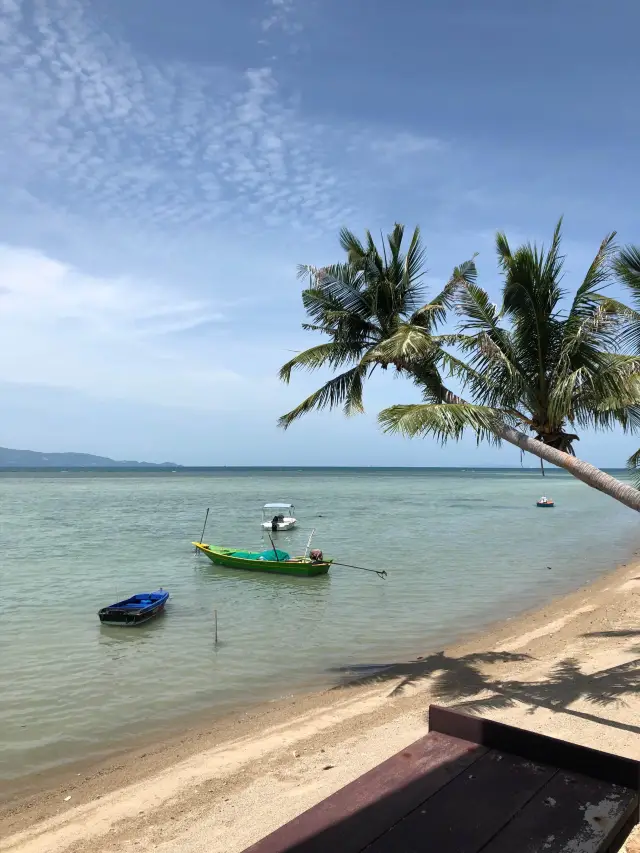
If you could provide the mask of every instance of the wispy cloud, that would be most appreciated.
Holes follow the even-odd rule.
[[[362,196],[361,173],[373,166],[362,154],[376,155],[394,144],[394,134],[377,133],[375,146],[367,129],[329,126],[301,114],[283,95],[272,68],[265,64],[239,73],[218,67],[172,62],[160,64],[134,52],[128,45],[100,28],[87,3],[73,0],[0,0],[0,119],[2,126],[0,177],[7,188],[38,188],[39,198],[95,218],[166,229],[188,229],[220,223],[240,229],[281,226],[314,232],[332,230],[345,222]],[[299,29],[292,0],[268,0],[262,28],[292,33]]]
[[[226,366],[237,352],[226,333],[224,307],[209,302],[177,297],[152,282],[99,278],[86,275],[69,266],[32,251],[0,246],[0,333],[6,357],[0,361],[0,381],[63,386],[108,397],[131,398],[144,402],[221,409],[233,402],[232,389],[259,401],[264,378],[254,367],[252,380],[245,377],[247,361],[236,358],[234,368]],[[194,334],[201,326],[209,330],[206,336],[185,344],[184,333]]]
[[[407,157],[432,156],[431,143],[410,142],[399,132],[328,122],[301,111],[300,102],[286,96],[278,73],[257,48],[255,65],[244,70],[149,57],[108,30],[108,11],[99,22],[89,0],[0,0],[0,222],[7,245],[0,246],[0,335],[7,358],[0,361],[0,381],[66,386],[107,396],[214,408],[265,405],[278,414],[276,371],[285,356],[279,312],[264,295],[291,282],[291,305],[297,306],[294,266],[301,258],[290,239],[328,237],[334,247],[336,230],[376,200],[379,168],[399,145]],[[270,43],[294,43],[301,32],[301,9],[291,0],[264,0],[261,33]],[[273,235],[288,251],[280,255],[268,244]],[[249,340],[243,330],[252,322],[256,324]],[[262,323],[264,312],[272,311],[270,323]]]
[[[296,0],[267,0],[266,5],[266,14],[261,23],[262,30],[266,32],[272,29],[277,28],[290,35],[298,34],[302,29],[302,25],[297,16],[297,4]]]

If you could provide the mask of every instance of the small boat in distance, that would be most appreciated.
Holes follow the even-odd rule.
[[[98,614],[101,623],[128,627],[143,624],[163,612],[170,593],[161,589],[148,593],[141,593],[101,609]]]
[[[546,508],[550,508],[554,507],[554,503],[552,499],[545,496],[543,496],[537,501],[536,505],[537,507]]]
[[[264,505],[262,512],[262,528],[273,532],[289,530],[295,526],[297,521],[294,515],[295,509],[293,504],[283,503],[268,503]]]
[[[194,547],[204,554],[215,564],[225,567],[272,574],[278,574],[301,577],[310,577],[327,574],[332,561],[329,557],[325,559],[321,551],[316,549],[311,551],[309,556],[292,557],[285,551],[275,548],[271,548],[260,552],[239,550],[193,542]]]

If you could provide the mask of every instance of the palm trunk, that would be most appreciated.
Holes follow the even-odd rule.
[[[528,452],[549,463],[562,468],[591,487],[604,493],[634,510],[640,512],[640,490],[620,481],[590,464],[544,443],[504,424],[496,433],[503,440],[518,447],[522,451]]]
[[[529,436],[503,423],[494,433],[501,439],[518,447],[521,451],[530,453],[547,462],[562,468],[591,487],[604,493],[634,510],[640,512],[640,490],[613,477],[592,465]],[[439,377],[431,375],[427,376],[430,387],[444,403],[468,404],[466,400],[447,389]],[[420,378],[420,374],[415,374]]]

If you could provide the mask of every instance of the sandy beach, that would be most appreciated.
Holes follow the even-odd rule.
[[[206,722],[152,747],[123,753],[100,764],[76,766],[0,788],[0,852],[5,853],[87,853],[127,849],[168,853],[237,853],[427,732],[426,711],[431,702],[449,705],[586,745],[640,759],[640,627],[638,621],[640,563],[633,562],[540,609],[496,625],[484,633],[444,650],[425,649],[413,660],[391,664],[385,669],[345,673],[345,686],[322,693],[292,698],[257,708],[239,718]],[[631,840],[627,851],[640,851]]]

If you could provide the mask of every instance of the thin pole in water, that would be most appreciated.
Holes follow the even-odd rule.
[[[203,543],[204,535],[208,519],[210,508],[207,508],[202,533],[199,541],[199,545]],[[193,553],[197,552],[197,548],[195,548]]]
[[[218,643],[218,628],[217,609],[215,609],[214,612],[214,640],[216,646]]]

